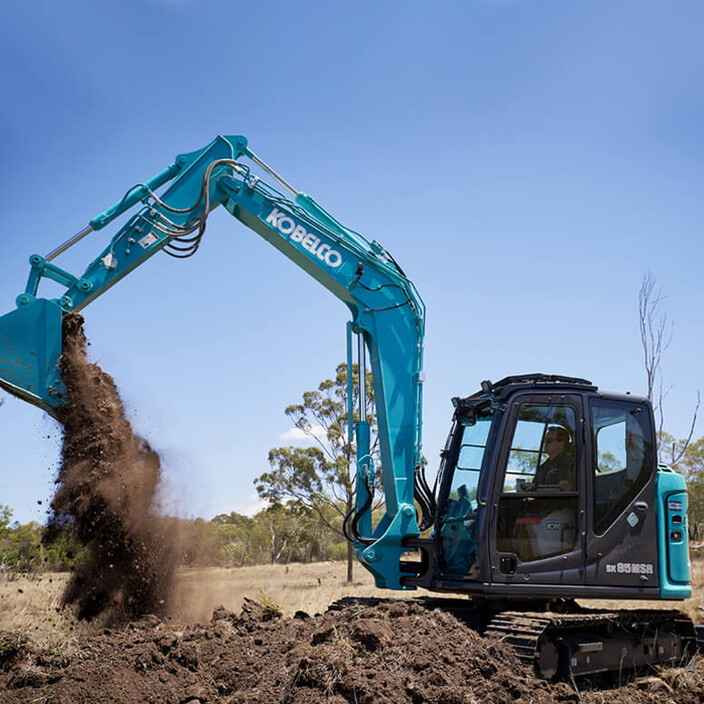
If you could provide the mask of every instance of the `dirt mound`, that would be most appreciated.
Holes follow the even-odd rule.
[[[510,648],[493,638],[482,638],[448,612],[428,609],[423,603],[385,600],[374,605],[349,603],[314,618],[301,613],[290,619],[281,619],[272,607],[247,600],[240,615],[218,608],[210,624],[177,629],[157,617],[148,616],[124,628],[42,650],[10,634],[0,634],[0,643],[13,643],[12,654],[0,669],[0,702],[50,701],[54,704],[85,701],[140,702],[228,702],[232,704],[312,704],[321,703],[468,704],[513,702],[553,704],[560,702],[700,702],[704,696],[704,669],[700,664],[693,673],[673,669],[659,676],[652,674],[621,688],[577,693],[566,683],[547,684],[519,663]]]
[[[62,375],[68,392],[68,404],[60,418],[64,431],[57,490],[51,504],[52,514],[49,524],[49,533],[71,520],[82,544],[88,547],[84,559],[78,565],[64,595],[65,604],[77,604],[79,617],[91,618],[103,612],[113,619],[129,619],[144,613],[164,613],[176,562],[176,551],[169,538],[166,523],[152,512],[161,473],[159,456],[133,431],[112,378],[95,364],[88,362],[82,316],[75,314],[65,316],[63,329],[64,343],[61,361]]]

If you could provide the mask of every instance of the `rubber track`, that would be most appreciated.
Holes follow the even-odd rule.
[[[548,640],[559,631],[561,636],[570,631],[609,626],[615,629],[621,627],[627,630],[634,624],[653,624],[670,622],[674,624],[674,629],[684,637],[690,639],[693,645],[692,650],[696,650],[696,636],[691,619],[678,610],[627,610],[623,611],[595,611],[577,614],[562,614],[523,612],[502,612],[495,616],[487,626],[485,634],[497,636],[513,647],[520,661],[538,671],[537,663],[540,640],[545,634]]]

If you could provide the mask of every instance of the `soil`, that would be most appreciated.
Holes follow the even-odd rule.
[[[87,358],[82,316],[70,314],[64,317],[61,368],[67,391],[68,402],[59,419],[63,426],[63,443],[55,496],[52,501],[48,541],[54,532],[71,521],[81,542],[86,548],[64,593],[64,604],[75,604],[79,618],[92,618],[101,613],[105,619],[116,621],[127,620],[145,613],[165,613],[176,562],[177,551],[166,521],[154,514],[155,501],[161,473],[160,459],[145,440],[134,433],[112,378]]]
[[[649,702],[686,704],[704,701],[704,666],[698,665],[692,673],[678,668],[642,676],[626,685],[589,690],[588,683],[577,683],[579,692],[566,682],[546,683],[518,662],[510,647],[491,637],[482,638],[448,612],[430,609],[418,602],[388,600],[373,603],[349,601],[313,618],[299,611],[293,618],[283,620],[275,606],[246,600],[240,615],[218,608],[209,624],[178,628],[151,614],[122,627],[43,649],[16,633],[0,632],[0,702],[49,702],[57,704],[88,702],[159,702],[179,704],[203,702],[227,702],[231,704],[386,704],[497,704],[505,702],[552,704],[563,702]]]

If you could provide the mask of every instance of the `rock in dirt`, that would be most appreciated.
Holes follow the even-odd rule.
[[[185,704],[192,703],[190,704],[204,703],[208,702],[209,698],[208,690],[203,685],[193,685],[187,689],[184,696],[181,700],[181,704]]]

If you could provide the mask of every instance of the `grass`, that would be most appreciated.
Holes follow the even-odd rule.
[[[345,596],[370,596],[391,595],[375,588],[372,576],[355,564],[355,581],[351,584],[346,583],[346,564],[342,562],[261,566],[239,568],[182,568],[177,573],[170,597],[171,620],[178,625],[209,621],[215,608],[221,606],[238,613],[246,596],[272,608],[278,607],[285,616],[292,616],[298,609],[313,615],[324,611],[328,605]],[[50,647],[57,632],[71,638],[99,630],[103,625],[76,621],[69,609],[61,609],[61,596],[70,575],[66,574],[47,573],[42,575],[14,577],[10,580],[0,574],[0,630],[17,631],[31,634],[34,641]],[[416,596],[416,592],[396,593],[400,598]]]
[[[64,632],[80,630],[80,626],[68,612],[60,609],[62,593],[69,575],[48,573],[40,575],[18,575],[8,579],[8,575],[0,576],[0,629],[7,630],[50,632],[54,630]]]
[[[277,605],[285,616],[292,616],[298,609],[312,615],[323,612],[329,604],[345,596],[377,596],[385,594],[375,587],[371,575],[355,564],[355,578],[352,584],[346,583],[346,564],[342,562],[261,566],[232,569],[218,568],[183,569],[178,572],[171,603],[174,619],[188,623],[209,620],[213,610],[220,605],[236,613],[240,610],[244,596],[263,602],[270,601]],[[412,596],[413,591],[402,594]]]
[[[178,571],[171,596],[171,620],[178,625],[209,621],[214,609],[219,606],[238,613],[245,597],[279,607],[284,616],[292,616],[298,609],[313,615],[324,612],[328,605],[345,596],[411,598],[428,593],[422,590],[406,592],[393,592],[376,589],[371,576],[360,565],[355,565],[355,581],[351,584],[346,583],[346,564],[342,562],[261,566],[232,569],[220,568],[184,568]],[[0,575],[0,630],[21,632],[51,648],[57,637],[71,639],[96,631],[101,625],[78,622],[69,610],[61,609],[61,596],[69,575],[52,573],[35,576],[21,576],[11,581]],[[581,601],[584,606],[596,608],[674,608],[682,610],[698,622],[704,620],[704,560],[698,559],[692,562],[693,596],[685,602],[641,601]]]

